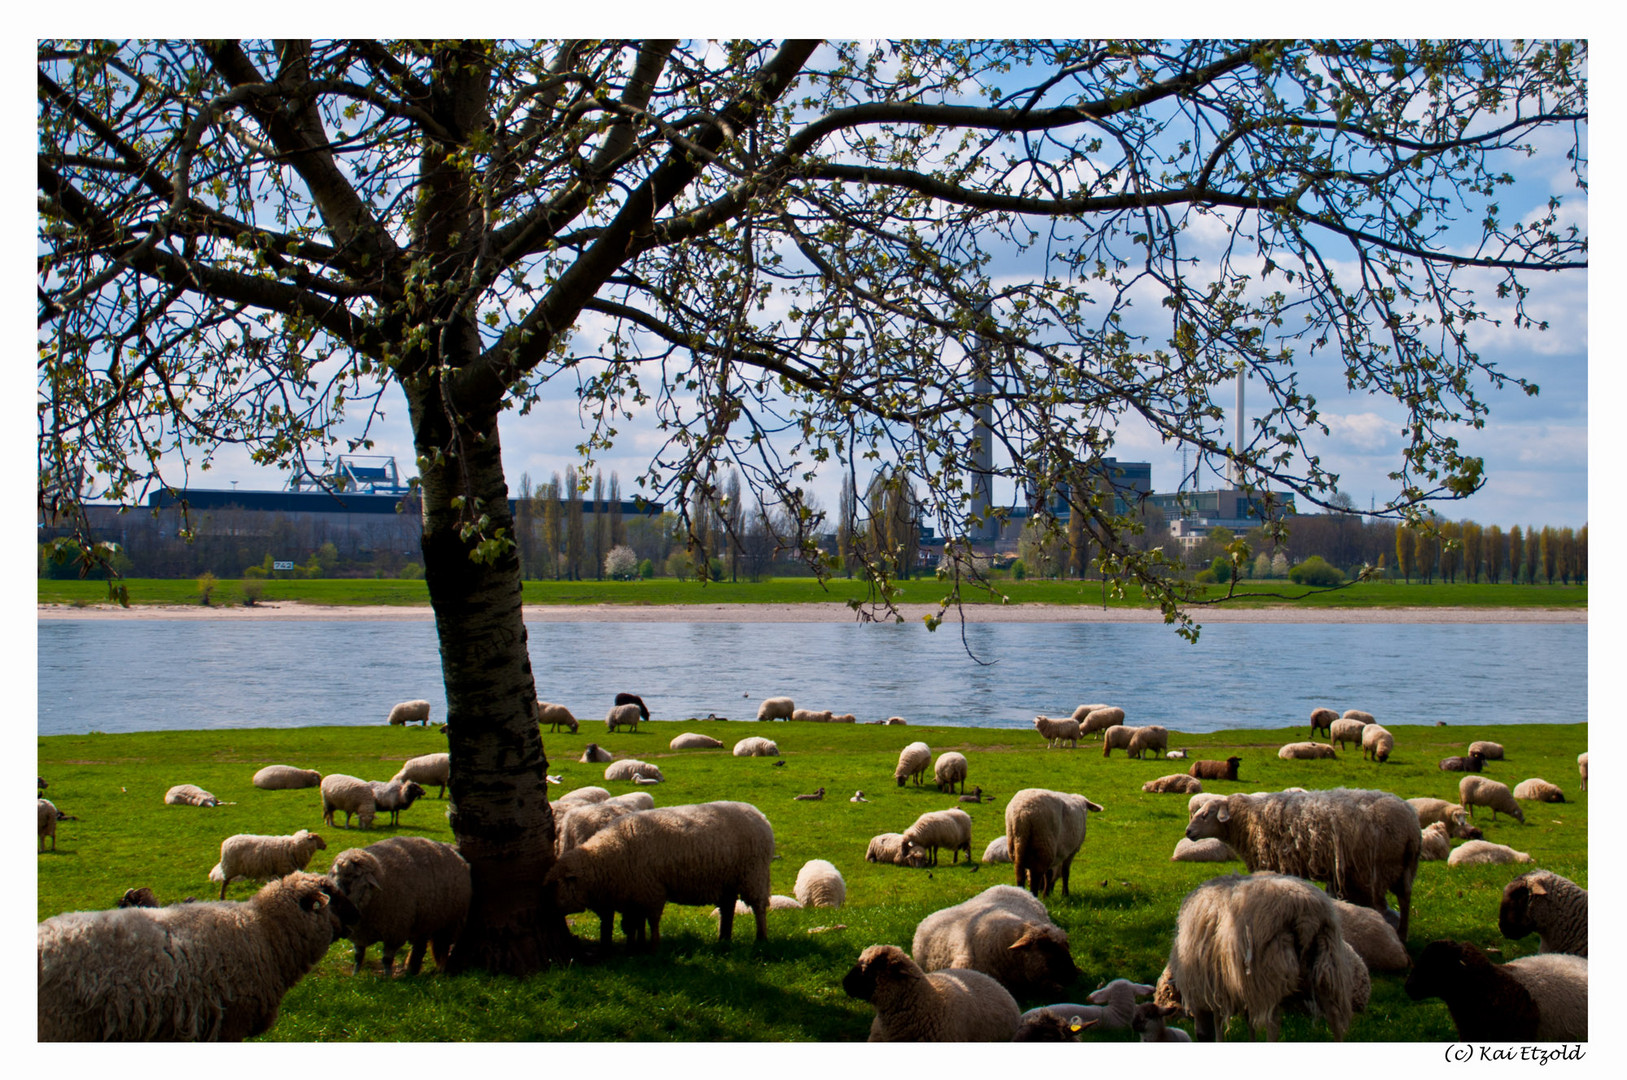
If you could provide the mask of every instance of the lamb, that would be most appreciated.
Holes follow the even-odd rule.
[[[936,785],[941,792],[954,792],[956,782],[960,785],[959,793],[965,794],[964,782],[967,776],[968,764],[964,755],[958,752],[949,751],[939,755],[933,767]]]
[[[1329,708],[1315,708],[1310,715],[1310,723],[1311,733],[1313,737],[1320,731],[1327,733],[1331,740],[1331,725],[1340,718],[1339,714]]]
[[[1380,763],[1385,763],[1393,750],[1394,742],[1393,735],[1377,723],[1364,726],[1362,737],[1362,745],[1365,758]]]
[[[1082,1022],[1076,1024],[1073,1017],[1065,1018],[1041,1009],[1024,1013],[1020,1019],[1017,1031],[1012,1037],[1011,1042],[1078,1042],[1078,1032],[1089,1026]]]
[[[277,879],[305,869],[317,850],[325,850],[327,845],[321,836],[302,829],[290,836],[236,834],[221,841],[220,860],[209,873],[209,879],[222,885],[220,899],[224,901],[229,882],[238,878]]]
[[[1283,745],[1279,750],[1277,756],[1282,760],[1304,760],[1333,759],[1337,757],[1336,751],[1332,745],[1320,744],[1313,742],[1297,742]]]
[[[1304,992],[1314,1011],[1325,1019],[1335,1039],[1342,1040],[1354,1010],[1360,962],[1340,937],[1338,910],[1328,895],[1298,877],[1270,872],[1250,876],[1228,875],[1206,881],[1182,899],[1169,963],[1170,983],[1196,1021],[1196,1037],[1203,1041],[1215,1041],[1232,1014],[1243,1013],[1252,1029],[1265,1028],[1269,1040],[1277,1039],[1279,1008]]]
[[[827,860],[815,859],[807,862],[799,869],[793,890],[796,900],[804,907],[840,908],[845,901],[846,892],[844,879],[835,866]]]
[[[757,717],[758,721],[790,720],[795,710],[793,699],[789,697],[772,697],[763,701],[758,708]]]
[[[1427,944],[1419,955],[1404,988],[1413,1001],[1435,996],[1444,999],[1461,1040],[1480,1042],[1586,1041],[1587,1037],[1587,959],[1563,954],[1541,954],[1494,966],[1475,944],[1440,938]]]
[[[51,850],[56,851],[56,842],[58,815],[57,808],[48,800],[42,798],[37,800],[39,847],[40,852],[45,851],[45,840],[48,836],[51,840]]]
[[[921,786],[923,776],[931,764],[931,751],[926,743],[917,741],[909,744],[901,751],[894,775],[898,787],[903,787],[908,779],[913,778],[917,786]]]
[[[623,928],[633,942],[643,941],[647,923],[651,950],[659,946],[659,922],[666,903],[719,906],[720,910],[719,941],[731,941],[735,900],[742,897],[756,914],[756,941],[766,940],[771,861],[774,856],[773,829],[758,809],[741,802],[714,802],[683,806],[658,808],[619,818],[578,847],[561,855],[543,882],[545,901],[562,914],[592,909],[600,918],[600,944],[609,946],[614,913],[623,913]]]
[[[1170,861],[1217,862],[1237,860],[1238,856],[1221,840],[1210,838],[1196,841],[1190,840],[1183,836],[1176,845]]]
[[[1250,871],[1272,870],[1326,883],[1333,896],[1384,911],[1386,891],[1396,894],[1400,937],[1405,941],[1413,882],[1417,872],[1421,833],[1416,812],[1395,795],[1378,791],[1340,788],[1326,791],[1269,793],[1261,796],[1235,795],[1203,805],[1192,815],[1185,835],[1190,839],[1219,838],[1239,854]]]
[[[1361,744],[1362,734],[1366,724],[1362,720],[1341,718],[1332,722],[1330,729],[1330,741],[1342,748],[1346,743]]]
[[[1422,827],[1439,822],[1452,839],[1480,839],[1483,835],[1482,831],[1469,823],[1469,817],[1463,805],[1436,798],[1422,797],[1406,800],[1418,815]]]
[[[619,818],[639,811],[632,807],[609,801],[595,803],[579,803],[568,806],[556,816],[555,847],[556,857],[566,851],[579,846],[589,838]]]
[[[1089,711],[1080,723],[1081,738],[1100,730],[1104,731],[1124,723],[1125,715],[1123,708],[1103,706]]]
[[[403,944],[411,945],[406,965],[407,975],[419,974],[426,950],[432,947],[437,966],[445,969],[452,944],[468,916],[472,893],[471,869],[453,845],[415,836],[395,836],[361,848],[347,849],[334,858],[328,875],[359,911],[359,918],[345,932],[354,945],[353,975],[361,971],[368,945],[380,942],[385,976],[393,975],[395,955]]]
[[[1466,752],[1470,754],[1479,753],[1485,760],[1504,760],[1505,754],[1504,748],[1500,743],[1482,740],[1477,740],[1469,744]]]
[[[1520,939],[1534,932],[1539,935],[1539,954],[1562,953],[1588,957],[1588,892],[1570,880],[1546,870],[1533,870],[1514,879],[1504,888],[1498,915],[1499,930],[1508,939]]]
[[[769,899],[768,907],[769,911],[780,910],[802,910],[805,906],[793,897],[776,894],[772,894]],[[736,916],[747,916],[752,914],[752,910],[744,901],[736,900],[734,910]],[[709,913],[710,917],[715,919],[720,917],[720,909],[714,907]]]
[[[321,774],[316,770],[278,764],[266,766],[255,773],[251,781],[254,787],[266,790],[280,790],[301,789],[318,786],[321,780]]]
[[[757,736],[753,736],[741,740],[734,745],[732,752],[733,756],[740,757],[765,756],[779,756],[779,750],[776,743],[771,740]]]
[[[639,706],[629,703],[618,705],[613,705],[606,714],[607,731],[614,732],[621,727],[625,727],[635,733],[642,714]]]
[[[1506,784],[1481,776],[1464,776],[1459,783],[1459,801],[1471,816],[1476,805],[1491,808],[1494,821],[1499,811],[1512,817],[1524,825],[1524,815]]]
[[[1022,1015],[1025,1021],[1047,1014],[1071,1022],[1077,1019],[1082,1027],[1092,1027],[1098,1032],[1129,1029],[1132,1025],[1137,1007],[1136,998],[1153,992],[1155,987],[1119,978],[1111,981],[1087,995],[1086,1000],[1090,1004],[1058,1003],[1031,1009]]]
[[[1446,825],[1442,822],[1436,821],[1423,828],[1421,834],[1420,861],[1438,861],[1448,859],[1452,849]]]
[[[1153,793],[1193,794],[1202,791],[1201,782],[1188,774],[1171,774],[1145,782],[1142,786],[1143,791]]]
[[[1189,756],[1185,749],[1168,750],[1164,755],[1166,759],[1185,759]]]
[[[835,714],[830,710],[818,710],[794,709],[789,719],[793,722],[804,722],[827,723],[832,722]]]
[[[1154,1002],[1146,1002],[1137,1006],[1131,1026],[1142,1042],[1191,1042],[1191,1036],[1183,1030],[1166,1026],[1166,1018],[1179,1015],[1182,1011],[1179,1007],[1166,1007]],[[1328,713],[1332,710],[1320,710]]]
[[[870,945],[861,953],[854,967],[843,977],[842,987],[849,996],[872,1003],[877,1011],[867,1039],[872,1042],[903,1041],[1010,1041],[1018,1029],[1020,1013],[1014,998],[998,982],[981,972],[954,969],[925,973],[907,954],[893,945]]]
[[[958,863],[958,855],[963,849],[971,861],[971,817],[964,811],[956,808],[923,813],[903,833],[903,842],[928,848],[931,866],[938,863],[938,847],[949,847],[953,853],[952,862]]]
[[[566,727],[573,735],[578,732],[579,722],[567,707],[561,704],[545,702],[538,700],[536,709],[539,724],[547,723],[551,732]]]
[[[1438,763],[1439,771],[1481,772],[1485,761],[1484,756],[1477,752],[1471,752],[1467,757],[1459,756],[1454,756],[1441,759]]]
[[[640,696],[622,691],[616,695],[613,702],[614,706],[633,705],[637,707],[642,720],[648,721],[651,714]]]
[[[1005,835],[1002,834],[991,839],[985,849],[980,861],[984,863],[1008,863],[1013,861]]]
[[[981,972],[997,980],[1014,995],[1062,991],[1079,974],[1070,952],[1066,933],[1052,922],[1043,903],[1018,887],[996,884],[964,902],[930,914],[916,926],[910,954],[924,972],[964,968]]]
[[[1368,907],[1359,906],[1340,900],[1335,900],[1334,904],[1340,914],[1341,937],[1355,952],[1371,972],[1395,972],[1407,970],[1411,962],[1402,941],[1383,914]]]
[[[1200,779],[1237,781],[1240,758],[1233,756],[1224,761],[1208,760],[1197,760],[1188,768],[1188,775]]]
[[[633,810],[643,810],[652,809],[655,805],[653,796],[648,792],[635,791],[609,797],[600,801],[597,805],[621,805]]]
[[[163,798],[166,805],[188,805],[208,807],[215,807],[221,805],[220,800],[210,793],[194,785],[183,784],[170,787]]]
[[[391,782],[413,781],[422,786],[427,791],[428,786],[438,786],[437,798],[443,798],[450,779],[450,754],[443,752],[418,756],[407,760],[393,777]]]
[[[1588,753],[1584,751],[1578,755],[1577,759],[1580,778],[1580,790],[1585,793],[1587,791],[1588,771]]]
[[[636,759],[624,759],[612,763],[605,768],[604,779],[608,781],[627,781],[642,777],[665,780],[659,767]]]
[[[1446,861],[1449,866],[1506,864],[1515,863],[1529,863],[1533,861],[1528,853],[1520,852],[1508,846],[1481,840],[1471,840],[1464,843],[1453,850]]]
[[[822,786],[815,791],[816,792],[794,795],[792,801],[822,801],[824,797],[826,789]]]
[[[401,702],[393,706],[388,715],[388,724],[403,726],[413,722],[421,723],[426,729],[430,717],[431,703],[423,698]]]
[[[724,745],[720,740],[702,734],[686,732],[673,738],[669,744],[669,749],[697,749],[704,748],[709,749],[720,748]]]
[[[1541,778],[1529,778],[1516,785],[1512,793],[1515,798],[1550,803],[1564,803],[1565,799],[1561,788]]]
[[[371,828],[376,814],[376,800],[373,787],[368,782],[353,776],[334,773],[324,777],[320,785],[323,807],[323,822],[330,827],[335,827],[335,812],[342,809],[346,815],[345,827],[349,827],[352,815],[356,816],[360,828]]]
[[[1141,759],[1145,751],[1150,751],[1155,759],[1168,747],[1168,731],[1165,727],[1157,725],[1149,725],[1135,729],[1126,749],[1128,758]]]
[[[1109,757],[1113,748],[1128,748],[1133,737],[1139,729],[1120,725],[1116,725],[1103,730],[1102,744],[1104,757]]]
[[[905,843],[903,834],[894,832],[877,835],[870,840],[865,856],[866,862],[891,864],[919,868],[926,866],[929,861],[929,854],[925,849],[915,844]]]
[[[399,812],[411,806],[413,802],[425,795],[425,789],[415,781],[407,780],[394,780],[386,782],[369,782],[373,795],[375,811],[389,812],[391,825],[399,825]]]
[[[580,763],[607,763],[611,761],[613,756],[611,752],[591,742],[584,747],[582,755],[579,759]]]
[[[250,900],[65,913],[46,920],[38,926],[38,1040],[43,1041],[239,1041],[271,1029],[284,994],[325,954],[344,926],[359,914],[333,883],[318,875],[299,872],[266,885]]]
[[[587,786],[574,789],[551,801],[556,808],[583,803],[596,803],[611,799],[611,794],[607,789],[598,786]]]
[[[986,801],[992,801],[993,798],[992,793],[989,800],[983,798],[984,792],[980,785],[975,787],[971,793],[964,793],[960,794],[958,802],[978,804]]]
[[[1008,804],[1005,813],[1005,835],[1014,862],[1016,885],[1028,888],[1033,895],[1050,895],[1059,876],[1064,896],[1069,895],[1069,878],[1072,864],[1085,841],[1089,812],[1101,812],[1104,808],[1082,795],[1028,787],[1017,792]]]
[[[1046,740],[1048,749],[1067,743],[1070,748],[1076,748],[1081,732],[1080,725],[1072,719],[1052,718],[1041,714],[1035,716],[1033,722],[1036,729]]]

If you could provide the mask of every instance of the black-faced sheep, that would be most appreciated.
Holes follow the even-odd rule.
[[[845,901],[845,882],[837,868],[827,860],[815,859],[807,862],[799,869],[794,886],[794,897],[803,907],[819,907],[840,908]]]
[[[321,876],[300,872],[264,886],[252,899],[61,914],[38,926],[38,1040],[43,1041],[238,1041],[264,1032],[274,1025],[282,997],[327,951],[344,926],[359,914],[333,883]]]
[[[322,837],[302,829],[290,836],[275,835],[236,834],[221,841],[220,860],[209,874],[209,879],[222,885],[220,899],[224,900],[230,881],[240,878],[275,879],[306,868],[317,850],[325,850],[327,846]]]
[[[959,968],[983,972],[1004,985],[1013,995],[1059,992],[1075,980],[1079,973],[1071,956],[1066,933],[1052,922],[1042,902],[1021,889],[1008,885],[995,885],[960,904],[931,913],[916,926],[910,953],[924,972]]]
[[[1054,718],[1042,714],[1035,716],[1033,722],[1036,729],[1046,740],[1047,748],[1058,747],[1065,743],[1071,748],[1076,748],[1080,734],[1080,725],[1072,719]]]
[[[865,857],[867,862],[890,864],[918,868],[928,865],[930,860],[929,853],[918,845],[905,843],[902,833],[893,832],[877,835],[870,840]]]
[[[315,787],[320,784],[321,774],[317,770],[300,768],[293,766],[279,764],[265,766],[254,774],[251,782],[254,787],[265,790],[285,790]]]
[[[401,702],[392,707],[388,716],[388,724],[402,726],[409,723],[419,723],[426,727],[430,717],[431,703],[423,698]]]
[[[960,794],[965,792],[964,784],[968,770],[967,758],[959,752],[949,751],[939,755],[933,767],[936,786],[942,792],[953,792],[958,782]]]
[[[906,954],[893,945],[872,945],[865,949],[841,983],[847,995],[871,1003],[877,1011],[867,1041],[1010,1041],[1018,1030],[1020,1011],[1010,993],[995,980],[978,971],[955,969],[926,973]]]
[[[418,756],[407,760],[393,777],[391,782],[413,781],[427,790],[430,785],[438,788],[437,798],[443,798],[450,779],[450,755],[444,752]]]
[[[161,906],[150,887],[129,888],[116,904],[118,908],[140,907],[145,908],[156,908]]]
[[[1188,770],[1188,775],[1201,780],[1222,780],[1237,781],[1240,758],[1233,756],[1224,761],[1210,760],[1195,760]]]
[[[952,862],[957,863],[959,854],[963,849],[971,862],[971,818],[965,811],[955,808],[922,813],[903,833],[903,842],[927,848],[932,866],[938,863],[938,849],[943,846],[952,850]]]
[[[909,779],[913,778],[917,786],[921,786],[923,777],[930,766],[932,758],[929,746],[923,742],[917,741],[909,744],[901,751],[894,775],[898,786],[903,787]]]
[[[793,795],[793,801],[823,801],[826,791],[825,787],[821,786],[815,792]]]
[[[399,825],[399,812],[408,808],[418,799],[425,795],[425,789],[415,781],[398,779],[386,782],[374,781],[368,783],[373,793],[375,810],[389,813],[391,825]]]
[[[1073,862],[1085,840],[1089,812],[1102,812],[1103,808],[1082,795],[1028,787],[1017,792],[1008,804],[1005,813],[1005,831],[1008,849],[1013,859],[1017,887],[1028,889],[1034,896],[1049,895],[1060,876],[1064,896],[1069,894],[1069,876]]]
[[[1319,732],[1327,733],[1331,739],[1331,725],[1340,718],[1338,713],[1331,709],[1325,708],[1317,708],[1312,710],[1309,719],[1312,738]]]
[[[212,794],[194,785],[182,784],[171,787],[164,796],[164,802],[168,805],[189,805],[207,807],[216,807],[221,805],[220,800]]]
[[[405,969],[410,976],[419,973],[424,956],[431,945],[437,965],[444,969],[454,941],[467,916],[472,893],[471,871],[454,846],[422,837],[397,835],[361,848],[343,850],[334,859],[328,874],[360,912],[345,934],[355,945],[353,973],[360,973],[368,945],[380,942],[385,975],[394,974],[394,957],[403,944],[411,945]]]
[[[1537,801],[1548,803],[1564,803],[1565,799],[1561,788],[1541,778],[1529,778],[1518,783],[1514,788],[1512,793],[1515,799]]]
[[[1481,776],[1464,776],[1459,783],[1459,800],[1472,818],[1475,805],[1491,808],[1494,821],[1499,811],[1524,824],[1524,814],[1506,784]]]
[[[580,763],[609,763],[612,759],[612,753],[595,743],[589,743],[584,748],[582,755],[579,759]]]
[[[789,720],[795,711],[794,700],[789,697],[772,697],[763,701],[758,708],[757,717],[758,721]]]
[[[1306,760],[1333,759],[1337,757],[1335,749],[1330,745],[1320,744],[1313,742],[1298,742],[1286,744],[1280,748],[1277,755],[1281,760]]]
[[[1439,771],[1481,772],[1483,768],[1485,759],[1479,752],[1473,752],[1466,756],[1453,756],[1441,759],[1438,763]]]
[[[1436,996],[1444,999],[1461,1040],[1480,1042],[1587,1041],[1587,959],[1558,953],[1529,956],[1496,966],[1472,943],[1441,939],[1424,946],[1404,987],[1414,1001]]]
[[[1568,879],[1546,870],[1533,870],[1516,878],[1504,888],[1499,910],[1498,923],[1501,934],[1510,939],[1523,938],[1534,932],[1539,934],[1539,953],[1562,953],[1588,957],[1588,892]]]

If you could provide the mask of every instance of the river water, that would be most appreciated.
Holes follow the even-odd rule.
[[[918,624],[796,623],[548,623],[528,625],[529,648],[540,698],[566,704],[579,719],[599,719],[621,690],[641,694],[656,721],[708,716],[750,720],[763,697],[787,695],[804,707],[854,713],[861,722],[899,714],[911,723],[1028,728],[1035,713],[1066,714],[1083,702],[1106,702],[1124,707],[1129,721],[1191,732],[1298,725],[1314,707],[1361,708],[1396,724],[1579,722],[1587,719],[1587,626],[1575,624],[1209,624],[1194,645],[1159,624],[971,624],[930,633]],[[62,619],[38,621],[39,734],[382,723],[396,701],[426,697],[437,720],[446,718],[434,624],[430,621],[211,621]]]

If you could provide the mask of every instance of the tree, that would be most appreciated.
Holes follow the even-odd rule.
[[[1473,521],[1466,521],[1461,524],[1462,565],[1467,583],[1479,584],[1483,557],[1483,528]]]
[[[1540,531],[1535,549],[1537,553],[1537,561],[1548,585],[1552,585],[1557,572],[1560,553],[1558,536],[1552,526],[1544,526]]]
[[[625,545],[618,545],[611,548],[606,556],[603,571],[604,576],[616,581],[629,581],[638,576],[638,559],[633,549]]]
[[[1500,583],[1506,548],[1506,540],[1500,526],[1493,524],[1485,528],[1483,548],[1487,581],[1494,585]]]
[[[474,872],[474,906],[451,963],[524,973],[569,949],[563,919],[540,899],[553,843],[500,431],[525,419],[557,374],[572,380],[593,426],[582,443],[589,457],[611,445],[635,409],[658,419],[665,438],[640,486],[684,509],[729,460],[772,505],[796,506],[820,464],[889,459],[921,483],[921,510],[955,534],[967,514],[976,411],[991,411],[997,473],[1051,494],[1077,462],[1109,451],[1119,419],[1134,415],[1215,465],[1230,459],[1248,483],[1326,507],[1335,487],[1310,438],[1328,434],[1292,369],[1296,346],[1338,359],[1349,389],[1394,400],[1407,434],[1379,515],[1408,515],[1481,486],[1483,467],[1455,438],[1487,412],[1474,387],[1516,385],[1478,351],[1472,334],[1490,317],[1524,327],[1529,273],[1585,267],[1588,234],[1559,199],[1515,220],[1496,208],[1511,160],[1569,138],[1568,167],[1585,186],[1586,44],[1466,41],[1413,43],[961,41],[128,42],[37,43],[39,507],[90,542],[82,504],[92,495],[124,500],[225,444],[246,445],[259,463],[290,467],[345,440],[368,447],[374,411],[404,401],[418,461],[424,567],[442,649],[456,840]],[[1143,588],[1190,637],[1189,590],[1158,552],[1135,549],[1129,519],[1107,501],[1089,509],[1103,573]],[[1247,371],[1261,403],[1255,439],[1233,454],[1211,391]],[[958,533],[948,545],[946,607],[980,572]],[[803,559],[823,569],[812,524],[797,510]],[[567,522],[571,574],[581,571],[577,521]],[[1497,297],[1476,299],[1473,277],[1495,277]],[[975,351],[988,380],[966,377]]]
[[[533,578],[537,575],[535,547],[535,495],[529,473],[522,473],[515,510],[515,539],[520,563],[522,579]]]
[[[747,516],[741,496],[741,485],[739,472],[731,470],[724,482],[722,516],[728,558],[727,563],[731,582],[738,581],[741,558],[741,549]]]
[[[857,526],[857,499],[851,473],[843,470],[839,499],[836,533],[837,554],[842,572],[847,577],[852,578],[856,562],[853,552],[854,537]]]
[[[561,505],[562,485],[560,475],[556,472],[538,491],[537,498],[541,503],[542,535],[541,544],[542,556],[541,575],[548,579],[559,578],[559,554],[562,541]]]
[[[595,471],[592,489],[594,514],[593,542],[591,555],[594,565],[595,577],[602,580],[605,572],[605,559],[611,547],[609,521],[605,498],[605,486],[602,472]]]
[[[1462,526],[1456,522],[1446,521],[1439,524],[1439,565],[1441,576],[1446,583],[1455,584],[1463,565]]]
[[[1517,583],[1525,563],[1524,535],[1518,525],[1511,527],[1509,531],[1509,574],[1511,583]]]
[[[1525,579],[1528,584],[1536,584],[1538,572],[1545,561],[1542,554],[1541,535],[1535,527],[1528,524],[1525,531],[1525,562],[1524,567]]]
[[[568,465],[565,470],[564,487],[566,527],[565,550],[565,572],[562,576],[569,580],[582,580],[586,546],[586,539],[582,501],[581,483],[574,467]]]

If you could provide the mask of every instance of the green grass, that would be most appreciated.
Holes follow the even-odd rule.
[[[772,913],[767,944],[751,943],[751,919],[737,920],[733,947],[715,945],[715,924],[704,908],[668,907],[659,956],[627,955],[618,929],[613,957],[601,964],[552,970],[524,980],[482,975],[381,979],[374,948],[368,973],[349,975],[351,948],[343,941],[286,997],[272,1040],[864,1040],[872,1009],[842,994],[840,979],[865,945],[888,942],[907,948],[920,918],[1012,877],[1010,864],[942,865],[931,871],[867,864],[862,856],[871,835],[904,829],[919,813],[954,802],[931,788],[897,788],[890,776],[900,747],[914,739],[968,754],[972,782],[995,794],[993,804],[971,806],[975,854],[1003,829],[1004,806],[1016,789],[1036,786],[1083,792],[1107,808],[1093,819],[1066,898],[1057,890],[1047,906],[1068,934],[1082,977],[1060,1000],[1074,1000],[1115,976],[1152,981],[1163,967],[1180,899],[1199,882],[1242,865],[1170,863],[1169,856],[1186,823],[1186,797],[1144,795],[1140,784],[1184,764],[1102,757],[1098,749],[1050,750],[1026,730],[700,722],[656,724],[611,738],[591,722],[577,735],[543,734],[551,762],[567,788],[597,783],[619,793],[635,785],[602,780],[602,768],[576,762],[589,740],[660,764],[669,781],[650,790],[660,806],[727,798],[752,802],[768,815],[777,837],[772,891],[790,896],[798,868],[811,857],[832,860],[847,880],[847,907]],[[337,852],[399,832],[453,841],[441,804],[432,797],[403,812],[400,828],[323,829],[317,791],[259,792],[249,779],[262,764],[281,762],[382,780],[406,757],[445,748],[437,730],[380,726],[41,737],[38,771],[51,783],[46,795],[79,820],[60,823],[57,852],[38,857],[38,915],[112,906],[127,888],[147,884],[163,901],[219,895],[206,876],[226,835],[319,829],[330,843],[309,868],[324,872]],[[1429,727],[1387,723],[1398,744],[1390,763],[1378,767],[1349,752],[1334,761],[1284,762],[1274,756],[1279,744],[1308,737],[1305,727],[1171,736],[1198,757],[1242,757],[1241,782],[1205,784],[1225,792],[1342,785],[1454,798],[1459,774],[1437,772],[1436,761],[1480,737],[1504,743],[1509,760],[1488,765],[1486,774],[1511,784],[1536,775],[1560,784],[1575,803],[1526,805],[1527,825],[1479,814],[1488,839],[1531,853],[1539,864],[1586,886],[1588,803],[1577,791],[1576,754],[1587,747],[1587,725]],[[1523,867],[1454,868],[1432,861],[1421,866],[1413,898],[1410,949],[1442,936],[1465,938],[1510,958],[1535,952],[1536,940],[1506,941],[1497,931],[1496,914],[1502,886]],[[1356,1041],[1451,1040],[1454,1030],[1442,1002],[1411,1003],[1396,976],[1375,976],[1372,1002],[1347,1036]],[[776,738],[786,765],[714,751],[669,751],[667,742],[682,729],[711,733],[729,746],[749,733]],[[194,782],[233,804],[214,809],[164,806],[162,793],[179,782]],[[1283,1025],[1286,1039],[1327,1039],[1326,1027],[1292,1015]],[[596,938],[598,919],[587,913],[571,918],[578,936]],[[821,785],[829,792],[822,803],[791,800]],[[246,899],[256,886],[238,881],[227,896]],[[871,802],[847,801],[860,788]]]
[[[823,588],[812,578],[785,578],[761,583],[683,582],[668,578],[645,581],[525,581],[524,603],[554,605],[614,604],[632,606],[664,605],[840,602],[870,599],[863,583],[846,579],[832,579]],[[1587,608],[1587,586],[1424,584],[1372,582],[1293,600],[1295,606],[1317,609],[1375,609],[1416,606],[1499,608]],[[324,605],[428,606],[428,591],[423,581],[361,579],[263,580],[264,602]],[[1123,608],[1151,606],[1137,599],[1106,600],[1099,582],[1004,580],[997,585],[1010,602]],[[131,579],[127,583],[132,604],[198,604],[200,595],[194,580]],[[38,602],[85,606],[107,603],[107,586],[100,581],[38,581]],[[1283,604],[1308,592],[1285,582],[1245,582],[1225,606],[1262,607]],[[945,589],[935,578],[901,582],[900,603],[937,603]],[[211,596],[216,606],[241,605],[244,596],[241,581],[221,580]],[[999,603],[999,599],[968,589],[965,599],[968,604]],[[1210,587],[1211,596],[1222,596],[1222,588]],[[1192,610],[1201,622],[1201,606]]]

